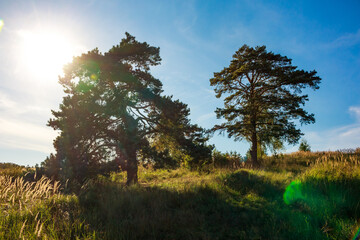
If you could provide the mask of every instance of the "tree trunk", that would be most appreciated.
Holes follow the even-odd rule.
[[[138,183],[138,168],[136,154],[136,150],[129,150],[131,151],[127,152],[127,168],[126,166],[127,174],[127,180],[126,185],[132,185]]]
[[[251,166],[254,168],[258,168],[260,165],[258,161],[257,154],[257,150],[258,146],[257,145],[258,141],[257,140],[257,135],[255,130],[252,134],[251,140],[252,144],[251,151]]]

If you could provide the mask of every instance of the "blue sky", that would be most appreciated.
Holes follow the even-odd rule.
[[[61,59],[71,59],[69,55],[76,55],[97,47],[104,52],[120,41],[126,30],[140,41],[145,41],[154,46],[159,46],[163,64],[152,69],[152,73],[163,82],[165,93],[189,104],[192,122],[208,128],[219,122],[215,117],[214,110],[222,105],[222,101],[215,98],[215,94],[209,84],[209,79],[217,72],[229,65],[233,53],[245,43],[251,46],[266,45],[268,50],[288,56],[301,69],[318,71],[318,75],[323,79],[318,91],[309,91],[310,100],[305,107],[309,112],[315,113],[316,124],[301,127],[313,150],[331,150],[360,147],[360,1],[185,1],[112,1],[108,0],[68,1],[0,1],[0,18],[5,22],[0,34],[0,162],[13,162],[25,165],[33,165],[42,161],[52,150],[52,141],[57,134],[45,124],[51,116],[51,109],[57,109],[63,95],[57,76],[61,73]],[[235,142],[225,136],[216,135],[209,141],[222,151],[236,151],[244,155],[249,146],[246,142]],[[58,36],[57,40],[44,42],[50,32]],[[286,151],[295,151],[299,146],[288,146]]]

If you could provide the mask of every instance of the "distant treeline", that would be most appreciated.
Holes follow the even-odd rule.
[[[23,165],[18,165],[14,163],[0,163],[0,176],[4,176],[4,175],[8,176],[17,177],[25,177],[26,175],[26,180],[34,180],[35,172],[35,168],[22,166]]]
[[[14,163],[0,163],[0,169],[16,168],[24,168],[25,166],[18,165]]]

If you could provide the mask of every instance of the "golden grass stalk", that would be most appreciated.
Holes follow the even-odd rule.
[[[56,181],[54,182],[47,178],[43,176],[39,181],[33,182],[27,182],[21,177],[14,178],[9,176],[4,176],[0,176],[0,210],[5,211],[5,212],[10,209],[19,209],[20,211],[23,209],[29,209],[37,201],[47,199],[55,195],[59,194],[60,184]]]

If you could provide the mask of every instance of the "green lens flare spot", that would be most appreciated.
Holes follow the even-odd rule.
[[[287,186],[283,196],[284,201],[286,204],[290,204],[300,199],[304,199],[304,197],[302,193],[302,185],[301,181],[297,180],[293,181]]]
[[[353,239],[354,240],[359,240],[360,238],[360,228],[359,228]]]

